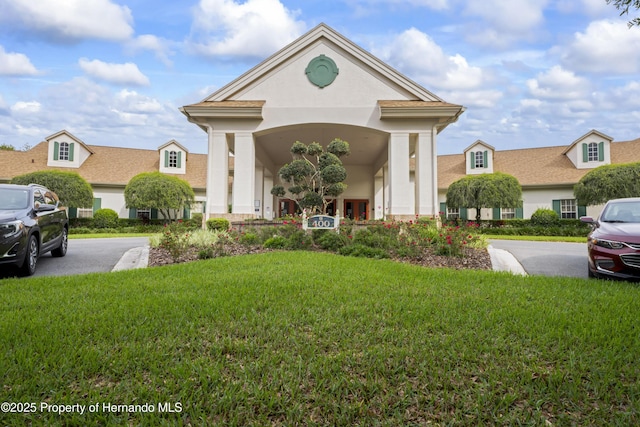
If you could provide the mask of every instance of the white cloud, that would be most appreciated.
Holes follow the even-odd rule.
[[[50,39],[71,40],[79,40],[87,38],[94,38],[110,40],[124,40],[130,37],[133,33],[131,12],[129,8],[113,3],[109,0],[37,0],[0,0],[0,7],[3,11],[0,20],[5,26],[19,28],[28,38],[36,34],[43,35]]]
[[[20,101],[12,105],[11,108],[12,113],[21,114],[30,114],[39,112],[41,110],[41,106],[40,102],[36,101],[30,101],[28,102]]]
[[[118,64],[108,63],[98,60],[90,60],[83,58],[79,60],[80,67],[89,75],[94,78],[116,84],[130,84],[140,86],[146,86],[150,84],[149,79],[138,69],[137,65],[130,63]]]
[[[26,55],[19,53],[9,53],[4,50],[3,46],[0,46],[0,75],[35,75],[39,72]]]
[[[141,114],[139,113],[150,114],[162,112],[164,108],[160,102],[155,99],[142,95],[141,95],[134,91],[125,90],[118,92],[115,96],[115,103],[117,104],[117,108],[132,113]]]
[[[635,28],[628,28],[626,22],[622,20],[616,21],[602,20],[591,22],[584,33],[577,32],[570,44],[565,47],[554,47],[551,52],[559,52],[561,56],[563,65],[567,68],[575,70],[598,73],[625,74],[640,73],[640,32]]]
[[[294,20],[296,13],[289,10],[278,0],[248,0],[241,5],[231,0],[200,0],[199,4],[194,10],[194,16],[191,45],[196,52],[209,56],[238,57],[263,57],[269,55],[285,46],[299,36],[304,30],[305,26],[303,22]]]
[[[531,95],[538,98],[556,100],[570,100],[580,99],[586,97],[589,93],[590,85],[587,79],[577,76],[572,72],[564,69],[560,66],[555,66],[546,72],[538,74],[536,78],[527,81],[527,86]]]
[[[128,42],[126,46],[129,51],[133,53],[143,50],[147,50],[153,52],[158,60],[170,67],[173,63],[168,57],[173,54],[170,49],[170,42],[166,40],[150,34],[146,34],[137,37]]]

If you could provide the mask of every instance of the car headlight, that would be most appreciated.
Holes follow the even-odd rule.
[[[609,249],[621,249],[625,247],[626,245],[625,243],[621,242],[602,239],[593,238],[592,241],[593,244]]]
[[[13,221],[5,223],[0,223],[0,237],[5,238],[9,238],[21,233],[24,227],[24,223],[18,219],[17,221]]]

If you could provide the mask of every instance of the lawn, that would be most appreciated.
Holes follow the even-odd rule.
[[[431,269],[395,262],[298,251],[221,258],[157,268],[82,276],[0,280],[0,402],[15,402],[0,412],[0,425],[233,425],[242,426],[285,425],[367,426],[374,425],[638,425],[640,421],[640,340],[637,323],[640,308],[640,288],[630,283],[535,276],[524,277],[492,272]],[[84,406],[85,413],[57,413],[53,410],[79,410]],[[29,412],[9,414],[5,409]]]

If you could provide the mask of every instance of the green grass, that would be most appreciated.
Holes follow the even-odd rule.
[[[296,251],[214,259],[167,267],[80,276],[0,280],[0,401],[100,405],[99,412],[81,415],[37,412],[33,414],[0,414],[0,425],[220,425],[243,426],[284,425],[530,425],[638,425],[640,421],[640,338],[638,332],[640,288],[630,283],[535,276],[524,277],[495,272],[430,269],[388,261],[344,257],[323,253]],[[180,402],[182,411],[171,413],[112,412],[102,410],[102,404],[152,404]]]
[[[127,237],[150,237],[158,233],[91,233],[87,234],[69,234],[68,237],[70,239],[83,239],[106,238],[113,238],[120,237],[118,238]]]

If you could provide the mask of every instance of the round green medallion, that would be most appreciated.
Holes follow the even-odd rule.
[[[335,79],[339,71],[334,61],[330,58],[322,54],[321,55],[311,60],[308,65],[305,71],[310,82],[319,87],[322,88],[331,84]]]

